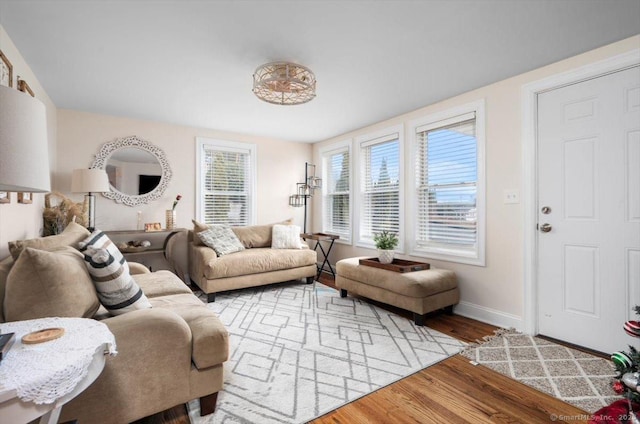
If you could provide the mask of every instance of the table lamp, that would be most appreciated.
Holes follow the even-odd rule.
[[[95,195],[92,193],[98,193],[110,191],[110,186],[107,174],[104,170],[95,168],[93,169],[76,169],[72,171],[71,192],[76,193],[85,193],[85,200],[88,205],[88,224],[87,228],[92,232],[95,228]]]

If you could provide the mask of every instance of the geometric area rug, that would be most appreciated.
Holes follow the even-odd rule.
[[[466,344],[427,327],[417,327],[412,321],[353,297],[341,298],[338,291],[318,283],[308,284],[296,282],[218,293],[215,302],[207,304],[219,317],[229,331],[230,358],[224,365],[224,386],[218,397],[216,413],[200,418],[198,401],[189,402],[189,415],[193,424],[226,423],[304,423],[460,352]]]
[[[621,398],[611,388],[612,379],[615,375],[615,367],[611,361],[537,337],[518,333],[514,330],[501,329],[496,331],[496,335],[488,337],[478,345],[470,345],[461,353],[474,363],[481,364],[509,377],[591,413]]]

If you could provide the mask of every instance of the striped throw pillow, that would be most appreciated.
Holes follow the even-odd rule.
[[[151,304],[140,288],[130,275],[128,264],[122,254],[109,238],[101,230],[96,230],[88,237],[79,243],[79,249],[84,255],[85,263],[94,283],[101,304],[113,315],[120,315],[133,310],[151,308]]]

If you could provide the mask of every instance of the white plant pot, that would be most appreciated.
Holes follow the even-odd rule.
[[[394,250],[388,250],[378,249],[378,258],[380,263],[384,264],[388,264],[392,263],[394,256]]]

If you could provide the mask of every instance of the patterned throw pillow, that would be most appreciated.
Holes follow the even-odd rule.
[[[301,249],[302,245],[300,235],[301,234],[300,227],[296,225],[274,225],[272,232],[272,243],[271,247],[274,249]]]
[[[85,263],[95,285],[99,300],[106,309],[113,315],[120,315],[133,310],[151,308],[151,304],[140,288],[130,275],[128,264],[122,254],[107,236],[101,230],[95,230],[89,237],[79,243],[79,249],[84,255]]]
[[[207,230],[197,233],[198,236],[204,244],[214,250],[218,256],[220,256],[241,251],[245,249],[243,244],[241,243],[236,235],[229,226],[223,225],[211,225]]]

